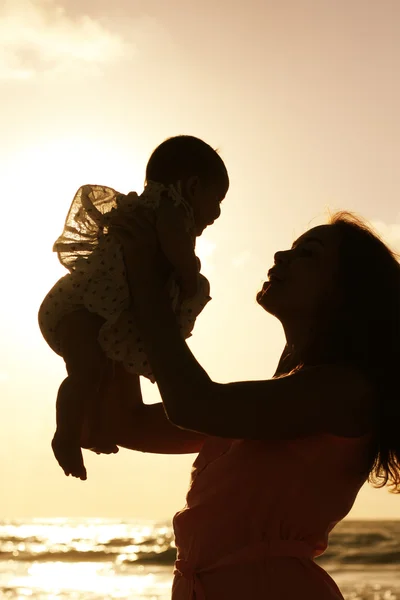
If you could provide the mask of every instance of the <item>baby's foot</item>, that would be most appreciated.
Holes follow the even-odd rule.
[[[79,441],[75,440],[69,436],[61,434],[57,429],[52,441],[52,447],[54,455],[65,474],[67,476],[71,475],[82,480],[87,480],[87,475],[86,468],[85,468],[81,449],[79,445]]]

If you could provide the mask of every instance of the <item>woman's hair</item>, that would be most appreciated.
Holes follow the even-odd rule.
[[[332,350],[337,359],[353,364],[363,370],[372,381],[377,391],[376,429],[377,431],[375,452],[368,479],[377,487],[382,487],[389,483],[392,492],[400,493],[400,400],[397,392],[400,363],[400,266],[395,254],[383,242],[376,233],[359,218],[347,212],[340,212],[333,215],[329,224],[339,232],[339,247],[338,284],[341,295],[340,309],[334,319],[331,337],[333,346]]]
[[[229,186],[229,179],[226,166],[216,150],[200,139],[189,135],[179,135],[166,140],[153,151],[146,168],[146,182],[153,181],[165,184],[173,184],[180,180],[186,179],[192,176],[198,176],[203,185],[218,183],[225,195]]]

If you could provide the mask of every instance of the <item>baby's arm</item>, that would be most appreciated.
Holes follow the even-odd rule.
[[[197,290],[198,280],[198,260],[195,255],[193,242],[191,237],[187,231],[185,225],[185,214],[182,208],[174,207],[171,202],[160,202],[160,207],[157,212],[156,226],[158,237],[162,251],[175,270],[181,287],[183,297],[187,298],[195,295]]]

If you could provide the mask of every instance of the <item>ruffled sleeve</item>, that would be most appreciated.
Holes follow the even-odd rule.
[[[66,219],[63,232],[53,245],[53,251],[57,252],[60,263],[72,272],[78,260],[88,258],[99,244],[99,239],[107,232],[112,211],[119,207],[120,198],[128,198],[109,187],[97,185],[84,185],[76,192]],[[124,209],[132,209],[137,200],[137,195],[130,193],[128,207],[124,202]]]

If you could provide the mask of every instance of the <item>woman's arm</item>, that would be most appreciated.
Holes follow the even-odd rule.
[[[150,405],[144,405],[134,409],[127,407],[125,411],[119,413],[119,418],[113,422],[113,440],[118,446],[147,453],[170,454],[181,454],[198,453],[201,449],[206,436],[194,432],[181,429],[171,423],[167,418],[162,402]]]
[[[209,435],[241,439],[255,439],[292,438],[321,433],[329,433],[351,437],[363,434],[372,426],[373,396],[370,385],[363,375],[349,367],[326,365],[305,369],[284,377],[262,381],[253,381],[224,384],[213,382],[192,354],[179,332],[176,321],[156,269],[155,246],[145,242],[150,233],[145,226],[140,225],[143,245],[139,264],[133,257],[140,253],[130,251],[128,237],[123,235],[121,241],[126,240],[125,253],[128,276],[132,289],[133,307],[149,360],[157,382],[168,418],[177,426]],[[137,231],[136,239],[140,239],[141,232]]]
[[[136,296],[135,309],[141,324],[141,331],[168,417],[177,426],[210,435],[238,439],[286,439],[321,433],[328,433],[348,437],[361,435],[372,427],[373,397],[370,386],[363,375],[349,367],[333,365],[324,365],[302,370],[283,377],[262,381],[249,381],[221,384],[212,381],[197,361],[180,335],[172,312],[162,295],[149,287]]]
[[[59,327],[59,335],[63,341],[63,353],[69,375],[76,384],[75,394],[79,392],[88,398],[93,396],[93,386],[97,397],[99,384],[103,393],[104,414],[107,424],[107,436],[118,446],[149,453],[174,454],[199,453],[205,439],[204,435],[180,429],[169,421],[162,404],[145,405],[142,400],[139,377],[128,373],[121,363],[115,363],[110,369],[110,363],[104,355],[97,340],[99,330],[105,321],[96,314],[83,310],[71,313],[64,318]],[[100,410],[98,405],[91,410]]]
[[[201,450],[205,437],[201,434],[181,429],[174,425],[168,418],[161,402],[149,405],[143,403],[139,376],[127,372],[122,363],[114,363],[110,376],[104,383],[103,392],[103,417],[107,425],[107,434],[114,444],[129,449],[147,453],[168,454],[179,454],[196,453]]]

